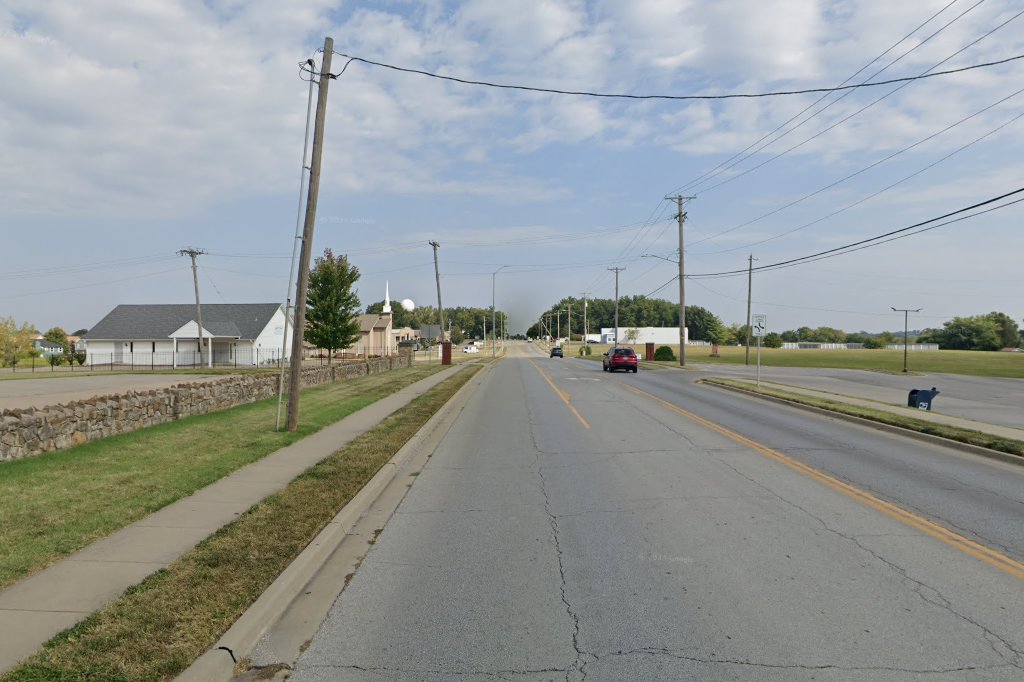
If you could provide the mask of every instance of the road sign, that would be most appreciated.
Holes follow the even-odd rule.
[[[766,337],[767,330],[766,314],[754,314],[752,317],[752,328],[751,332],[753,337],[760,338]]]

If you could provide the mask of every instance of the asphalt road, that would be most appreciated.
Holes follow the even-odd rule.
[[[690,383],[689,373],[605,374],[596,363],[538,356],[500,361],[434,453],[295,668],[293,680],[1021,680],[1024,671],[1024,469]]]
[[[914,373],[907,375],[845,369],[774,367],[767,366],[761,368],[761,376],[764,380],[905,406],[909,390],[937,388],[941,391],[933,405],[933,411],[983,422],[1018,428],[1024,427],[1024,380],[998,377],[982,377],[936,373],[930,374]],[[756,375],[756,366],[728,365],[704,365],[690,361],[688,367],[712,376],[742,377],[753,379]]]

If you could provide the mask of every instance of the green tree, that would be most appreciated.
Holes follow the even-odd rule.
[[[1019,346],[1021,341],[1018,326],[1012,318],[1004,313],[998,312],[992,312],[985,316],[998,326],[1002,348],[1015,348]]]
[[[701,306],[686,306],[686,325],[689,332],[689,339],[695,340],[709,341],[713,343],[720,342],[715,340],[724,333],[724,327],[720,318]]]
[[[0,318],[0,363],[7,367],[17,361],[18,357],[30,353],[32,346],[32,339],[36,332],[32,326],[27,323],[18,324],[14,318]]]
[[[793,330],[787,330],[783,332],[782,331],[781,336],[782,340],[789,343],[798,342],[800,339],[797,331]]]
[[[454,345],[460,345],[465,340],[465,336],[461,328],[453,326],[451,331],[450,340]]]
[[[937,343],[941,348],[960,350],[999,350],[1002,346],[1003,339],[1001,335],[1002,330],[999,324],[988,315],[969,317],[955,317],[951,320],[944,323],[943,329],[927,329],[918,338],[918,343]]]
[[[68,355],[70,352],[70,344],[67,337],[67,333],[60,327],[53,327],[43,335],[43,339],[60,346],[64,355]]]
[[[770,332],[765,335],[763,342],[765,347],[770,348],[781,348],[783,343],[782,336],[778,333],[774,332]]]
[[[326,350],[333,356],[334,351],[351,347],[359,337],[360,331],[358,319],[359,301],[354,285],[359,278],[359,270],[350,264],[344,255],[336,256],[328,247],[323,256],[316,259],[314,268],[310,271],[304,338],[308,342]]]

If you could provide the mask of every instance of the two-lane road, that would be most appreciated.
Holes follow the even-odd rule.
[[[694,385],[686,373],[654,372],[609,375],[593,362],[536,355],[499,361],[435,452],[296,667],[293,680],[718,680],[751,679],[792,680],[1020,680],[1024,675],[1024,470],[831,419]]]

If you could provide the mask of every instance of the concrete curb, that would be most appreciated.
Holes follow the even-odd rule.
[[[770,401],[811,412],[870,427],[879,430],[904,436],[929,443],[940,445],[983,457],[1019,466],[1024,466],[1024,457],[958,441],[902,427],[887,424],[866,418],[847,414],[774,396],[770,396],[741,388],[700,380],[698,383],[715,388],[735,392],[759,399]]]
[[[231,680],[234,675],[235,660],[250,657],[265,634],[272,629],[296,598],[323,567],[354,526],[408,462],[425,448],[445,434],[494,364],[483,364],[481,372],[462,387],[424,425],[370,480],[281,574],[259,598],[246,610],[214,645],[175,679],[185,682],[208,682],[212,680]]]

